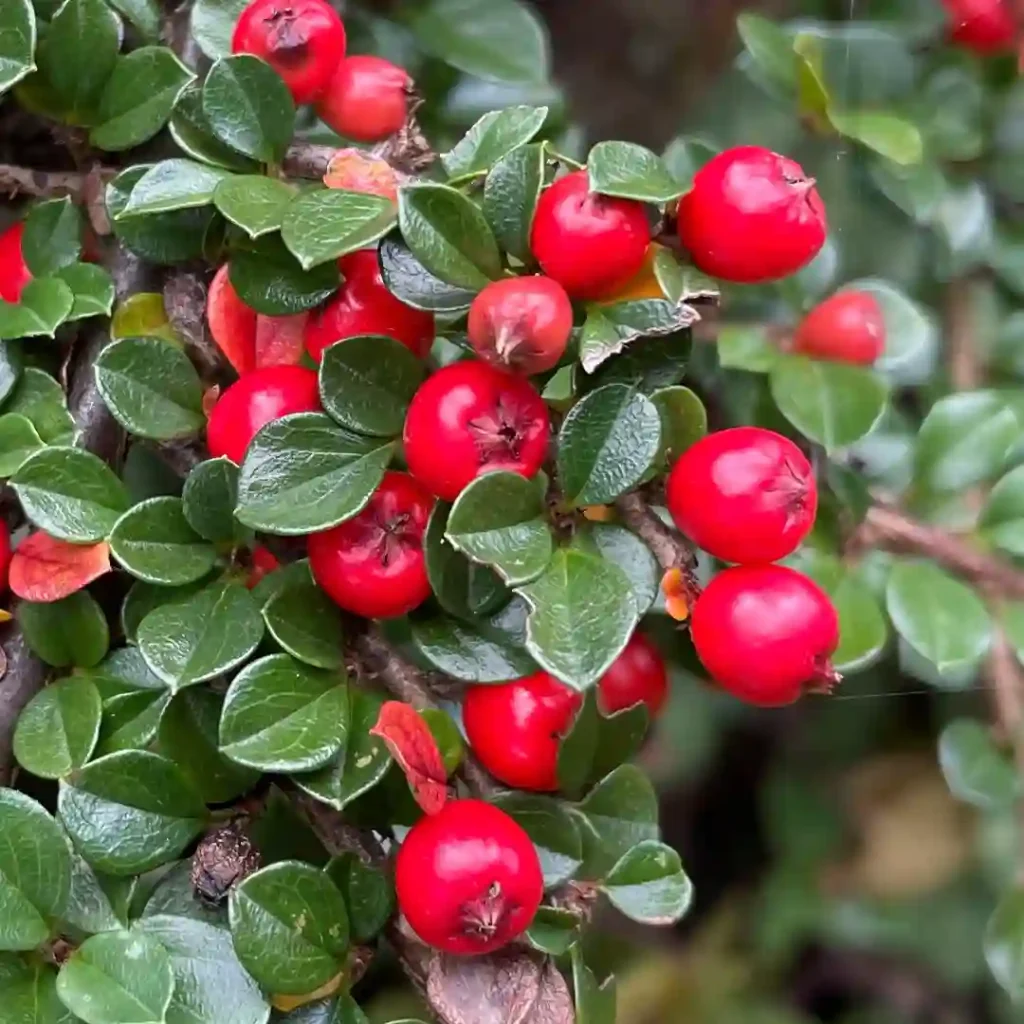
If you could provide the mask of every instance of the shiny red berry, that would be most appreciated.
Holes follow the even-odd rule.
[[[885,324],[881,307],[875,297],[869,293],[854,290],[837,293],[814,308],[798,326],[793,342],[793,351],[813,358],[865,365],[873,364],[883,353],[885,346]]]
[[[581,695],[555,679],[545,671],[539,671],[529,676],[497,685],[476,685],[468,687],[463,698],[463,722],[470,745],[482,764],[496,779],[516,789],[553,792],[558,789],[557,762],[560,740],[569,730],[582,701]]]
[[[384,285],[376,250],[360,250],[341,258],[338,264],[345,279],[338,293],[320,310],[311,316],[305,328],[305,347],[310,356],[319,362],[324,350],[336,341],[355,336],[370,334],[386,335],[398,341],[420,358],[428,354],[434,339],[434,320],[432,315],[408,306],[393,295]]]
[[[281,564],[274,554],[262,545],[258,544],[252,549],[249,572],[244,584],[248,589],[252,589],[266,576],[280,568]]]
[[[344,55],[346,46],[346,32],[341,18],[327,0],[254,0],[242,12],[236,24],[231,43],[232,54],[245,53],[255,55],[270,64],[285,83],[297,104],[311,103],[325,90]]]
[[[942,0],[946,11],[950,38],[956,43],[981,55],[989,55],[1011,50],[1015,46],[1017,29],[1009,0]]]
[[[0,593],[7,591],[9,570],[12,554],[9,530],[4,522],[0,520]]]
[[[342,137],[369,143],[386,139],[403,127],[407,118],[409,93],[412,83],[408,71],[383,58],[369,55],[347,57],[339,65],[316,105],[317,112],[323,121]]]
[[[598,685],[598,699],[601,710],[608,715],[633,707],[642,702],[647,705],[649,717],[653,719],[660,713],[668,694],[668,677],[664,660],[655,645],[642,634],[635,632],[622,652],[600,679]]]
[[[756,427],[737,427],[708,435],[686,450],[673,467],[667,482],[667,506],[678,528],[704,550],[722,560],[741,564],[774,562],[792,553],[811,529],[817,511],[817,489],[809,461],[793,442],[774,432]]]
[[[462,955],[485,954],[501,948],[521,935],[531,924],[543,896],[543,878],[536,850],[523,828],[501,809],[479,800],[449,800],[439,813],[420,819],[403,839],[396,860],[395,879],[398,907],[422,942],[445,952]]]
[[[470,343],[480,357],[498,367],[528,375],[542,373],[555,367],[565,351],[573,327],[573,309],[564,288],[550,277],[526,276],[492,282],[477,295],[471,305],[468,317],[468,335]]]
[[[409,407],[404,428],[404,450],[409,470],[424,486],[443,499],[452,500],[478,475],[487,471],[504,470],[534,477],[546,457],[549,437],[549,419],[546,404],[527,381],[472,359],[449,365],[430,376],[416,392]]]
[[[751,283],[770,281],[791,275],[811,261],[825,243],[826,213],[813,179],[808,179],[798,163],[761,147],[742,146],[717,154],[696,175],[691,189],[680,202],[678,217],[679,238],[699,270],[724,281]]]
[[[321,411],[317,374],[310,369],[296,366],[272,366],[255,370],[244,375],[227,389],[215,404],[207,426],[207,443],[212,458],[224,456],[240,464],[252,438],[267,423],[293,413]]]
[[[366,618],[391,618],[406,614],[423,602],[430,593],[423,551],[423,537],[435,499],[406,473],[387,472],[368,504],[358,515],[333,528],[310,535],[307,544],[310,566],[318,584],[342,608]]]
[[[22,239],[24,228],[23,222],[16,222],[0,234],[0,300],[14,303],[19,302],[23,288],[32,280],[32,276],[22,256]]]
[[[545,274],[559,283],[572,298],[595,299],[605,297],[630,280],[642,267],[650,239],[650,228],[644,204],[631,200],[604,196],[590,190],[587,171],[582,170],[564,176],[543,191],[537,205],[531,231],[530,248]]]
[[[792,703],[805,692],[826,692],[840,679],[829,660],[839,642],[839,626],[836,610],[823,590],[807,577],[785,566],[738,566],[724,570],[712,579],[695,604],[691,622],[691,636],[700,660],[712,679],[731,694],[749,703],[766,707]]]
[[[241,300],[230,281],[228,263],[219,268],[211,282],[207,296],[206,314],[211,335],[220,350],[239,374],[244,374],[255,368],[257,313]]]

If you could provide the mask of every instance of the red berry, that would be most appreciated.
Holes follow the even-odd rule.
[[[885,346],[885,324],[881,307],[873,295],[858,291],[838,292],[814,308],[802,321],[794,336],[793,351],[814,358],[866,365],[873,364],[883,353]]]
[[[528,382],[478,361],[463,361],[449,365],[430,376],[416,392],[409,407],[404,428],[404,452],[410,472],[433,493],[446,500],[454,500],[466,485],[484,471],[505,470],[531,477],[537,473],[548,451],[549,421],[546,404]]]
[[[792,703],[807,691],[826,691],[840,679],[829,661],[839,642],[838,616],[828,596],[811,579],[787,567],[767,565],[730,567],[715,576],[694,605],[690,632],[699,658],[714,681],[739,699],[761,706],[777,706]]]
[[[604,196],[590,191],[587,172],[583,170],[562,177],[541,193],[531,230],[530,248],[545,274],[559,283],[573,299],[594,299],[604,297],[629,281],[642,267],[650,239],[650,229],[644,204],[631,200]]]
[[[341,289],[323,308],[310,317],[305,330],[305,347],[310,356],[319,362],[324,350],[336,341],[355,336],[370,334],[386,335],[397,340],[421,359],[428,354],[434,339],[434,320],[432,315],[408,306],[395,297],[384,285],[376,250],[361,250],[340,258],[339,263],[344,279]]]
[[[1010,50],[1015,46],[1017,30],[1014,17],[1007,0],[943,0],[948,19],[950,39],[964,47],[982,55],[989,55]]]
[[[582,701],[581,695],[555,679],[545,671],[539,671],[529,676],[497,685],[475,685],[467,688],[463,701],[463,721],[469,743],[483,765],[496,779],[516,789],[552,792],[558,790],[557,763],[560,740],[569,730]]]
[[[543,897],[543,878],[536,850],[525,831],[503,810],[482,801],[466,799],[448,801],[439,813],[419,819],[400,846],[396,861],[395,881],[398,905],[414,932],[427,944],[442,951],[463,955],[485,954],[501,948],[521,935],[531,923]]]
[[[340,135],[353,140],[370,143],[385,139],[397,132],[406,122],[408,110],[408,97],[412,82],[406,70],[378,56],[361,55],[347,58],[341,61],[315,108],[322,120]]]
[[[346,46],[346,34],[342,20],[330,4],[322,0],[254,0],[242,12],[235,27],[231,43],[232,54],[245,53],[254,55],[269,63],[283,80],[297,104],[311,103],[324,91],[344,55]]]
[[[529,375],[553,369],[564,353],[573,327],[573,309],[564,288],[554,280],[541,276],[529,276],[500,280],[487,285],[474,299],[468,314],[468,337],[473,348],[481,358],[501,368]]]
[[[601,710],[607,715],[633,707],[641,702],[646,703],[650,719],[656,717],[664,705],[668,692],[668,678],[665,664],[657,648],[641,633],[635,632],[624,649],[601,678],[598,684],[598,697]]]
[[[743,283],[771,281],[791,275],[811,261],[824,244],[826,233],[826,213],[813,179],[808,179],[798,163],[761,147],[745,146],[730,149],[715,156],[696,174],[692,188],[681,200],[678,217],[679,238],[697,267],[705,273],[722,280]]]
[[[667,482],[667,505],[677,526],[705,551],[724,561],[744,564],[774,562],[792,553],[811,529],[817,509],[817,489],[809,461],[793,442],[774,432],[756,427],[738,427],[708,435],[686,450],[673,467]]]
[[[8,576],[12,553],[9,530],[4,522],[0,520],[0,593],[6,590],[8,585]]]
[[[388,471],[368,504],[359,514],[335,527],[309,536],[307,544],[311,569],[318,584],[342,608],[367,618],[391,618],[409,613],[428,597],[431,589],[427,576],[422,543],[434,499],[408,474]]]
[[[24,229],[24,222],[16,222],[0,234],[0,300],[14,303],[19,302],[23,288],[32,280],[32,276],[22,256],[22,237]]]
[[[257,544],[251,551],[251,563],[248,575],[244,585],[249,589],[254,588],[264,577],[280,568],[281,564],[277,558],[265,546]]]
[[[208,291],[206,311],[210,332],[218,347],[239,375],[244,374],[255,368],[257,313],[241,300],[230,281],[228,264],[223,264],[215,274]]]
[[[225,456],[236,463],[241,463],[252,438],[267,423],[293,413],[321,411],[317,374],[310,369],[296,366],[272,366],[255,370],[244,375],[224,392],[214,407],[207,424],[207,442],[211,457]]]

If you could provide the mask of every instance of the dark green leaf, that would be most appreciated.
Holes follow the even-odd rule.
[[[17,609],[17,617],[29,646],[42,660],[55,667],[93,668],[105,657],[109,646],[109,632],[104,612],[87,591],[81,590],[61,600],[49,603],[19,602]]]
[[[877,111],[861,111],[841,112],[830,110],[828,116],[833,127],[842,135],[859,142],[880,155],[900,165],[918,164],[923,158],[923,141],[917,127],[912,123],[894,114]]]
[[[853,574],[844,574],[836,584],[825,587],[839,616],[840,628],[840,643],[832,658],[833,666],[842,673],[858,671],[875,662],[884,650],[888,640],[888,627],[877,598],[870,588]]]
[[[482,622],[462,622],[444,615],[427,616],[412,619],[412,640],[422,655],[439,670],[453,677],[467,682],[490,683],[502,682],[528,675],[537,670],[537,665],[524,648],[512,636]]]
[[[1020,781],[1010,752],[999,749],[993,737],[991,728],[977,719],[957,718],[944,728],[939,739],[939,762],[946,782],[955,798],[976,806],[987,809],[1012,806],[1020,792]]]
[[[707,412],[700,398],[689,388],[677,386],[657,390],[650,398],[660,414],[662,428],[660,457],[664,465],[671,465],[688,448],[707,434]]]
[[[216,561],[216,551],[189,524],[183,512],[181,499],[173,497],[156,497],[135,505],[116,522],[109,539],[112,553],[121,565],[136,578],[152,583],[170,586],[180,586],[200,579],[208,573]]]
[[[97,757],[122,751],[146,749],[156,736],[162,717],[171,699],[170,693],[147,690],[125,691],[105,701],[104,712],[99,741],[95,752]]]
[[[63,390],[54,378],[34,367],[29,367],[24,370],[4,408],[5,414],[19,414],[28,419],[35,428],[40,438],[49,445],[58,442],[71,443],[75,429],[75,424],[68,411]]]
[[[342,623],[339,609],[310,578],[288,583],[268,600],[262,611],[268,631],[282,649],[300,661],[318,668],[337,669],[344,665],[342,642]]]
[[[4,402],[14,389],[21,375],[22,369],[22,358],[21,347],[9,341],[0,340],[0,403]]]
[[[724,368],[736,369],[754,373],[770,373],[780,358],[780,351],[767,329],[758,325],[724,325],[719,332],[716,345],[720,365]]]
[[[579,797],[591,775],[599,736],[599,718],[595,693],[591,692],[586,697],[568,730],[559,744],[557,764],[557,774],[560,789],[571,798]]]
[[[671,174],[661,159],[645,147],[633,143],[616,141],[603,141],[594,146],[589,155],[587,165],[591,190],[598,193],[657,204],[665,203],[680,196],[685,190]]]
[[[306,311],[327,300],[339,286],[340,276],[337,264],[333,262],[325,263],[309,271],[304,271],[292,254],[286,249],[278,236],[272,235],[253,242],[251,250],[235,252],[232,256],[229,269],[231,283],[244,303],[259,313],[271,316],[284,316]]]
[[[541,906],[524,936],[534,948],[553,956],[561,956],[579,939],[579,919],[572,911],[546,906]]]
[[[227,906],[214,907],[202,901],[196,896],[191,877],[191,858],[179,861],[160,873],[159,879],[145,900],[145,904],[138,915],[141,922],[153,916],[168,915],[181,919],[195,920],[212,925],[228,933]],[[134,914],[138,911],[137,900],[132,908]]]
[[[344,993],[325,1000],[305,1004],[292,1011],[274,1018],[275,1024],[369,1024],[369,1020],[352,997]],[[421,1021],[406,1020],[395,1021],[389,1024],[422,1024]]]
[[[531,262],[530,235],[534,213],[544,181],[545,163],[545,152],[543,144],[530,144],[516,149],[494,164],[487,176],[484,187],[483,210],[498,242],[503,250],[525,263]]]
[[[111,6],[131,22],[146,41],[155,41],[159,36],[161,25],[160,19],[161,15],[155,0],[108,0]]]
[[[500,160],[529,142],[543,126],[548,114],[548,107],[513,106],[483,115],[453,149],[441,156],[441,162],[450,179],[468,178],[487,171]]]
[[[213,194],[213,201],[225,218],[243,229],[252,239],[278,230],[282,224],[286,209],[296,195],[294,188],[282,181],[261,175],[241,175],[223,178],[217,185]]]
[[[588,392],[609,384],[625,384],[648,394],[659,389],[679,383],[685,372],[691,349],[691,343],[688,331],[646,338],[640,343],[628,346],[623,353],[603,363],[593,375],[584,375],[581,382],[583,391]],[[605,307],[605,311],[610,309],[637,305],[634,303],[624,303],[617,307]],[[646,300],[642,305],[660,300]]]
[[[6,478],[14,474],[29,457],[45,445],[30,420],[18,413],[7,413],[0,416],[0,477]]]
[[[4,1019],[14,1024],[78,1024],[71,1012],[59,1001],[56,990],[57,970],[53,965],[40,961],[29,964],[17,956],[0,954],[0,988],[4,995]]]
[[[282,226],[282,239],[305,270],[370,245],[378,240],[395,226],[397,215],[394,202],[390,199],[366,193],[332,189],[306,191],[293,200],[285,211]]]
[[[9,340],[23,337],[38,336],[53,337],[57,329],[71,314],[74,304],[74,294],[65,282],[56,278],[40,278],[29,282],[23,290],[18,305],[0,301],[0,339]]]
[[[80,256],[82,224],[80,214],[69,197],[41,202],[32,208],[25,220],[21,245],[23,259],[33,275],[39,277],[49,275],[75,262]],[[95,4],[106,14],[110,13],[103,0],[69,0],[64,6],[62,12],[78,3]]]
[[[397,235],[393,234],[382,240],[379,251],[382,275],[386,285],[401,301],[414,308],[430,312],[445,313],[455,313],[467,310],[476,292],[475,288],[456,288],[429,272]]]
[[[639,751],[645,738],[650,720],[647,705],[642,702],[608,716],[599,714],[597,743],[590,778],[602,778],[621,765],[631,760]]]
[[[591,374],[611,357],[624,351],[632,343],[641,338],[674,334],[687,328],[699,318],[695,309],[684,302],[674,302],[667,299],[641,299],[590,307],[580,340],[580,361],[586,373]]]
[[[358,942],[367,942],[376,936],[388,921],[394,908],[394,888],[389,878],[381,871],[363,863],[355,853],[346,853],[332,859],[325,870],[343,896],[348,913],[353,939]]]
[[[570,879],[582,863],[582,854],[579,834],[572,816],[561,804],[552,798],[523,793],[503,793],[494,798],[492,802],[506,812],[525,830],[536,847],[543,871],[545,887],[550,889]]]
[[[579,805],[578,822],[581,826],[587,877],[600,878],[621,858],[639,843],[658,839],[658,802],[651,783],[640,769],[632,765],[623,765],[602,780]]]
[[[615,977],[610,975],[603,984],[599,985],[594,974],[584,961],[581,947],[575,946],[572,956],[574,999],[576,1010],[576,1024],[616,1024],[617,992]]]
[[[131,587],[122,606],[121,615],[122,626],[127,640],[132,644],[136,644],[138,629],[145,617],[157,608],[168,603],[179,602],[200,591],[205,583],[200,581],[181,587],[169,587],[136,581]],[[157,689],[164,689],[164,684],[157,677],[153,676],[135,647],[132,651],[137,658]]]
[[[127,923],[127,905],[135,891],[136,880],[132,878],[116,878],[98,873],[77,853],[72,852],[71,886],[67,904],[61,915],[61,921],[74,927],[86,934],[121,930]]]
[[[200,162],[240,172],[255,174],[259,169],[258,163],[238,153],[215,136],[202,109],[202,84],[194,81],[179,93],[169,125],[170,133],[180,149],[188,156]],[[263,180],[280,184],[277,179],[265,178]]]
[[[37,68],[33,59],[36,42],[36,19],[31,0],[10,0],[0,10],[0,95]]]
[[[182,158],[172,158],[158,163],[147,169],[131,189],[127,203],[114,218],[121,221],[133,218],[171,212],[210,205],[213,201],[214,192],[223,181],[230,180],[230,172]]]
[[[683,136],[679,136],[672,140],[666,148],[663,157],[666,166],[676,180],[688,190],[692,185],[693,179],[699,169],[719,152],[718,148],[701,139]]]
[[[580,550],[594,554],[618,566],[630,580],[639,616],[644,616],[653,604],[657,596],[663,572],[653,554],[644,541],[625,527],[604,523],[588,523],[578,529],[573,538],[572,546]]]
[[[1014,1001],[1019,1000],[1024,992],[1024,890],[1014,889],[1004,893],[986,928],[984,947],[985,958],[989,968],[998,983]]]
[[[655,841],[645,841],[632,848],[616,863],[604,880],[602,889],[615,907],[628,917],[645,924],[665,926],[673,924],[685,915],[692,900],[693,886],[683,870],[679,854],[666,844]]]
[[[71,321],[98,315],[109,316],[113,307],[115,295],[113,280],[105,268],[89,263],[73,263],[58,270],[56,277],[71,289],[74,301],[71,311],[66,318]]]
[[[744,12],[737,18],[737,28],[745,48],[759,70],[774,84],[795,92],[797,83],[797,59],[790,36],[772,20],[752,12]]]
[[[205,55],[213,60],[229,55],[231,51],[231,39],[234,28],[242,11],[247,5],[247,0],[197,0],[192,9],[191,24],[192,34]]]
[[[193,468],[185,482],[182,497],[184,515],[190,526],[201,536],[214,543],[227,544],[237,540],[242,529],[234,518],[234,510],[237,500],[238,478],[238,468],[226,457],[203,461]]]

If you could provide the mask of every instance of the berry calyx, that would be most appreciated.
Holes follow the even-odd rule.
[[[716,684],[740,699],[759,706],[779,706],[795,702],[804,692],[828,692],[841,679],[829,660],[839,643],[838,615],[826,593],[805,575],[780,565],[730,567],[713,578],[697,601],[692,615],[691,636],[700,660]]]
[[[568,732],[582,702],[582,696],[542,670],[527,677],[495,685],[475,685],[467,688],[463,701],[463,722],[470,745],[484,767],[498,780],[513,788],[541,792],[552,792],[558,790],[557,761],[561,738]]]
[[[530,478],[538,472],[547,453],[550,428],[547,407],[540,396],[527,381],[472,359],[452,364],[431,375],[418,389],[409,406],[403,432],[405,457],[410,471],[426,488],[445,500],[454,500],[465,486],[483,472],[504,469]]]
[[[439,813],[419,819],[402,842],[396,859],[395,880],[398,905],[410,926],[423,942],[439,950],[460,955],[481,955],[497,950],[520,936],[531,924],[543,896],[543,877],[535,847],[524,830],[506,812],[481,800],[450,800]]]
[[[387,472],[368,504],[359,514],[335,527],[310,535],[307,544],[310,566],[316,581],[334,602],[344,609],[367,618],[390,618],[407,614],[428,597],[430,592],[423,551],[423,538],[434,500],[412,477],[405,473]]]
[[[596,299],[615,293],[642,268],[650,239],[650,228],[644,206],[637,201],[605,196],[591,191],[587,171],[581,170],[564,176],[543,191],[538,202],[531,230],[530,248],[545,274],[562,285],[570,297],[578,299]]]
[[[354,252],[341,258],[339,264],[344,280],[340,289],[325,306],[310,317],[306,325],[304,337],[306,350],[312,359],[319,361],[325,349],[337,341],[354,336],[370,334],[386,335],[398,341],[421,359],[428,354],[434,339],[434,320],[432,315],[408,306],[393,295],[384,285],[376,251],[371,249]]]
[[[242,12],[236,24],[231,41],[232,54],[247,53],[263,59],[275,70],[285,83],[297,104],[311,103],[325,90],[345,52],[346,34],[342,19],[326,0],[254,0]]]
[[[468,317],[468,335],[470,343],[479,357],[500,368],[529,375],[540,373],[554,368],[564,353],[573,327],[573,313],[570,300],[563,287],[551,278],[540,276],[526,276],[492,282],[477,295],[471,305]]]
[[[10,534],[8,528],[4,522],[0,521],[0,593],[6,591],[8,584],[8,580],[10,564],[12,557],[12,551],[10,539]]]
[[[984,56],[1012,50],[1015,44],[1017,31],[1013,13],[1007,0],[942,0],[947,15],[949,35],[953,42]]]
[[[287,414],[321,411],[317,374],[310,369],[296,366],[269,366],[245,374],[222,394],[214,406],[207,425],[207,443],[212,458],[225,456],[237,464],[241,463],[252,439],[263,426]]]
[[[633,707],[642,702],[647,705],[649,717],[653,720],[660,712],[668,695],[668,677],[665,664],[657,648],[641,632],[635,632],[622,652],[599,680],[597,690],[600,709],[607,715]]]
[[[678,528],[709,554],[728,562],[744,564],[774,562],[792,553],[811,529],[817,511],[817,488],[808,459],[792,441],[774,432],[756,427],[738,427],[710,434],[686,450],[673,467],[668,478],[666,492],[669,511]]]
[[[407,71],[383,58],[370,55],[358,55],[342,60],[316,104],[317,113],[325,123],[341,136],[358,141],[370,143],[383,140],[400,130],[406,122],[412,81]]]
[[[793,340],[792,351],[814,358],[871,366],[882,354],[885,347],[885,324],[881,307],[872,294],[853,290],[837,293],[814,308],[799,325]]]
[[[24,230],[24,222],[16,222],[0,234],[0,299],[14,304],[19,301],[24,288],[33,278],[25,262],[22,253],[22,238]]]
[[[712,158],[696,175],[691,190],[681,199],[678,215],[679,239],[700,271],[722,280],[746,284],[770,281],[791,275],[810,262],[823,246],[826,235],[826,214],[813,179],[808,178],[798,163],[762,147],[745,146],[728,149]]]

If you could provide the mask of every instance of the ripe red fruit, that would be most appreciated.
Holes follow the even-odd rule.
[[[211,457],[225,456],[236,463],[241,463],[252,438],[267,423],[293,413],[321,411],[317,374],[310,369],[296,366],[272,366],[255,370],[244,375],[224,392],[214,407],[207,424],[207,442]]]
[[[838,292],[814,308],[799,325],[793,340],[793,351],[814,358],[866,365],[873,364],[883,353],[885,346],[885,324],[881,307],[873,295],[858,291]]]
[[[811,529],[817,509],[817,489],[809,461],[793,442],[774,432],[756,427],[737,427],[708,435],[686,450],[673,467],[667,481],[667,504],[676,526],[705,551],[724,561],[743,564],[774,562],[792,553]]]
[[[12,555],[9,530],[4,522],[0,521],[0,593],[7,590],[9,570]]]
[[[530,248],[545,274],[562,285],[571,298],[595,299],[607,296],[630,280],[642,267],[650,239],[650,229],[644,205],[636,201],[605,196],[590,191],[588,173],[582,170],[564,176],[543,191],[538,202],[531,230]]]
[[[634,706],[642,702],[646,704],[651,719],[657,716],[664,705],[668,692],[668,678],[665,664],[657,648],[641,633],[635,632],[622,652],[600,679],[598,685],[598,699],[601,710],[608,715]]]
[[[430,586],[426,572],[422,541],[434,500],[412,477],[405,473],[387,472],[368,504],[359,514],[335,527],[310,535],[307,544],[311,569],[318,584],[342,608],[367,618],[391,618],[409,613],[430,595]]]
[[[955,42],[982,55],[989,55],[1010,50],[1014,47],[1016,39],[1016,25],[1012,10],[1006,0],[943,0],[948,20],[950,38]]]
[[[431,375],[416,392],[409,407],[404,428],[404,452],[410,472],[433,493],[446,500],[454,500],[467,484],[484,471],[507,470],[530,478],[537,473],[546,455],[549,437],[549,419],[546,404],[528,382],[473,359],[452,364]]]
[[[840,678],[829,661],[839,642],[838,616],[828,596],[811,579],[787,567],[767,565],[730,567],[714,577],[697,601],[692,614],[691,633],[698,656],[715,683],[740,699],[759,706],[777,706],[792,703],[805,692],[827,692]]]
[[[403,127],[407,118],[409,92],[413,83],[406,70],[378,56],[361,55],[342,60],[315,107],[322,120],[339,134],[347,138],[368,143],[386,139]]]
[[[257,327],[257,312],[242,301],[229,280],[229,264],[223,264],[215,274],[208,291],[206,311],[210,332],[217,346],[240,375],[251,371],[255,366],[255,342]]]
[[[564,288],[554,280],[540,275],[499,280],[488,285],[473,299],[468,316],[468,338],[476,353],[483,359],[501,368],[529,375],[551,370],[563,356],[573,325],[572,305]]]
[[[542,792],[552,792],[558,790],[557,761],[560,740],[569,730],[582,701],[581,695],[555,679],[545,671],[539,671],[529,676],[497,685],[475,685],[467,688],[463,701],[463,722],[469,743],[482,764],[495,778],[513,788]]]
[[[247,53],[257,56],[271,65],[285,83],[297,104],[309,103],[315,100],[326,88],[345,52],[346,34],[341,18],[326,0],[254,0],[242,12],[236,24],[231,41],[232,54]]]
[[[449,801],[439,813],[421,818],[404,838],[397,855],[395,877],[398,906],[415,933],[429,946],[458,955],[477,955],[492,952],[514,940],[530,926],[543,897],[543,878],[536,850],[525,831],[503,810],[482,801],[466,799]]]
[[[281,567],[279,560],[265,546],[258,544],[252,549],[249,572],[245,582],[246,589],[252,589],[266,576]]]
[[[678,220],[679,237],[697,267],[705,273],[722,280],[743,283],[765,282],[785,277],[805,266],[822,248],[826,235],[826,214],[813,179],[808,179],[798,163],[759,146],[742,146],[717,154],[695,176],[692,188],[680,201]]]
[[[421,359],[427,355],[434,340],[434,320],[431,314],[414,309],[397,299],[384,285],[376,251],[369,248],[349,254],[338,261],[345,280],[338,293],[320,310],[310,317],[305,330],[305,347],[310,356],[319,362],[324,350],[338,340],[365,334],[387,335],[397,340]]]
[[[0,300],[14,303],[19,302],[23,288],[32,280],[32,276],[22,256],[22,239],[24,228],[24,222],[16,222],[0,234]]]

